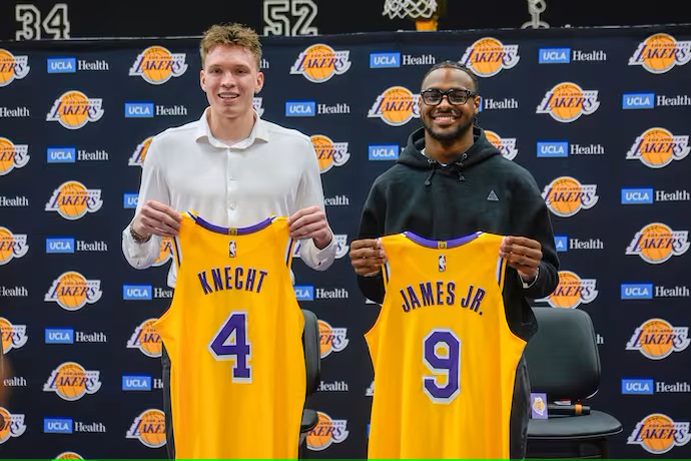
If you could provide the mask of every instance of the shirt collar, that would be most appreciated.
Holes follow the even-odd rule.
[[[251,146],[258,140],[268,142],[270,137],[269,132],[268,123],[261,118],[258,113],[254,109],[255,122],[248,137],[230,146],[214,137],[210,130],[207,118],[207,112],[210,108],[206,108],[198,122],[195,132],[195,140],[199,141],[204,139],[213,146],[221,148],[233,147],[241,149],[245,149]]]

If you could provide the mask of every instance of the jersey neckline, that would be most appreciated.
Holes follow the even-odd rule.
[[[428,239],[410,231],[404,231],[403,235],[410,240],[418,244],[429,248],[444,249],[448,249],[457,247],[469,242],[479,237],[484,232],[479,231],[468,234],[447,240],[438,240]]]
[[[269,217],[263,220],[248,226],[240,227],[227,227],[214,224],[197,215],[193,211],[188,211],[186,214],[197,223],[196,224],[206,229],[216,233],[227,235],[243,235],[253,233],[262,230],[271,224],[276,217],[275,216]]]

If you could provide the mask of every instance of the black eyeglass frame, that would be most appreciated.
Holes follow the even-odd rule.
[[[430,88],[420,92],[420,95],[424,103],[431,106],[440,105],[445,95],[450,105],[461,105],[466,104],[470,97],[478,96],[478,93],[474,91],[465,89],[453,88],[445,90],[434,88]],[[436,102],[429,102],[426,95],[431,95],[433,94],[439,96],[439,100]],[[452,96],[452,94],[461,94],[460,100]],[[455,102],[451,100],[455,98]]]

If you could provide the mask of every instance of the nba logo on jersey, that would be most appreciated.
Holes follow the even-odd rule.
[[[236,257],[236,244],[235,240],[230,240],[228,248],[229,253],[229,257],[233,258]]]
[[[446,256],[443,254],[439,254],[438,257],[438,268],[439,272],[444,272],[446,269]]]

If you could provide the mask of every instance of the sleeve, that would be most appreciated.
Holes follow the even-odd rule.
[[[559,260],[557,255],[552,224],[549,211],[535,181],[531,175],[528,187],[519,193],[521,206],[513,210],[512,216],[513,226],[517,235],[525,236],[541,242],[543,257],[538,269],[538,275],[534,283],[524,289],[524,297],[532,299],[541,299],[552,293],[558,284],[558,278]]]
[[[169,193],[160,166],[160,155],[158,151],[158,144],[155,137],[150,145],[144,162],[135,216],[147,200],[155,200],[170,205]],[[122,232],[122,248],[123,254],[128,263],[136,269],[144,269],[149,268],[159,255],[161,240],[161,236],[153,235],[147,243],[137,243],[130,234],[131,221]]]
[[[376,180],[371,189],[364,205],[361,217],[358,235],[357,239],[367,239],[378,238],[385,234],[385,229],[384,221],[385,213],[385,202],[379,190],[378,182]],[[370,300],[380,304],[383,302],[385,291],[384,281],[382,271],[380,271],[374,275],[368,276],[363,276],[357,275],[358,286],[363,295]]]
[[[309,139],[306,139],[306,144],[305,148],[307,152],[306,159],[302,173],[302,177],[298,188],[296,204],[297,210],[316,205],[325,211],[324,200],[320,171],[315,150]],[[335,235],[331,241],[325,248],[321,249],[317,248],[312,239],[302,240],[299,252],[302,260],[310,267],[315,270],[324,271],[328,269],[333,263],[335,259],[337,248],[337,244]]]

